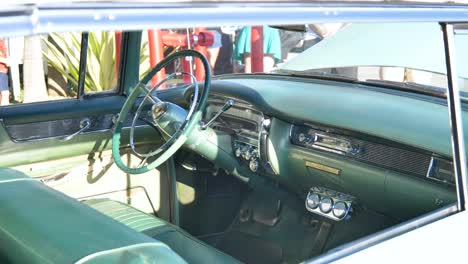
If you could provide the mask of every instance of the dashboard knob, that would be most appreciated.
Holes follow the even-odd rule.
[[[320,207],[321,212],[326,214],[330,212],[332,210],[333,206],[333,200],[331,198],[327,197],[323,197],[320,201],[319,207]]]
[[[252,159],[254,159],[258,158],[259,154],[258,156],[258,149],[253,149],[252,153],[251,153],[252,155]]]
[[[341,219],[342,218],[346,215],[348,208],[348,207],[345,202],[340,201],[336,203],[335,203],[333,207],[333,215],[336,217]]]
[[[252,172],[256,172],[258,169],[258,165],[259,165],[257,160],[252,159],[249,164],[249,167]]]
[[[238,149],[235,149],[235,155],[236,157],[240,157],[242,154],[242,152],[240,148],[236,148]]]
[[[307,205],[309,208],[314,209],[318,207],[320,202],[320,196],[318,194],[314,193],[310,193],[307,198]]]
[[[250,160],[251,160],[252,156],[252,151],[250,150],[246,150],[244,153],[244,157],[247,161]]]
[[[300,133],[298,136],[298,141],[302,143],[303,142],[305,141],[306,137],[304,133]]]

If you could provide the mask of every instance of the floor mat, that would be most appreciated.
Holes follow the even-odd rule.
[[[267,264],[281,264],[283,259],[283,251],[280,246],[272,242],[263,240],[256,237],[238,232],[234,231],[226,234],[218,246],[218,249],[232,256],[235,256],[239,260],[246,263]]]
[[[205,242],[248,264],[267,263],[276,263],[280,264],[299,263],[316,256],[345,243],[394,224],[389,218],[363,208],[356,208],[351,219],[336,222],[309,212],[305,209],[304,201],[295,195],[275,186],[266,185],[249,192],[245,197],[237,216],[227,230],[221,233],[200,237]]]
[[[240,211],[250,211],[250,217],[244,216],[240,213],[226,232],[199,238],[234,257],[248,264],[265,263],[298,263],[310,257],[313,244],[316,239],[321,221],[314,220],[308,212],[304,209],[303,201],[294,196],[277,189],[273,190],[264,190],[252,192],[246,198],[243,203]],[[281,200],[281,209],[279,215],[279,219],[274,225],[268,224],[273,221],[256,221],[254,216],[254,211],[263,206],[276,206],[276,202],[270,203],[265,201],[265,197],[271,197],[274,201]],[[264,220],[270,215],[275,215],[267,212],[266,217],[260,217]],[[271,212],[276,210],[267,210],[264,207],[261,211]]]

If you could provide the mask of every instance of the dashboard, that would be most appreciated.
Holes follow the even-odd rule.
[[[306,209],[334,220],[344,220],[354,206],[366,206],[399,219],[409,218],[452,203],[456,200],[454,189],[454,178],[450,154],[450,141],[440,136],[446,128],[433,124],[445,119],[448,123],[444,105],[429,100],[385,93],[363,88],[354,90],[354,101],[345,104],[339,97],[349,98],[349,91],[355,88],[334,83],[295,81],[249,77],[214,81],[203,119],[204,123],[211,119],[221,110],[228,100],[235,100],[234,105],[215,119],[211,127],[215,132],[230,136],[229,152],[243,167],[260,176],[277,181],[306,199]],[[398,107],[383,104],[387,99],[397,103]],[[327,93],[334,89],[339,90],[330,97]],[[365,97],[367,104],[355,104]],[[402,112],[407,112],[405,118],[394,118],[394,116],[403,116]],[[341,210],[335,212],[335,206]],[[316,92],[317,85],[321,92]],[[432,120],[421,115],[428,115]],[[415,115],[420,119],[414,120]]]
[[[292,144],[310,150],[316,150],[331,153],[351,159],[409,175],[442,183],[449,185],[455,185],[453,170],[453,164],[448,158],[444,158],[432,153],[381,139],[369,136],[328,127],[312,125],[292,125],[290,137]]]

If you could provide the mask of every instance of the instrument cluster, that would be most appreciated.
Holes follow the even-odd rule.
[[[234,102],[230,108],[219,115],[213,122],[212,128],[219,131],[230,134],[232,138],[232,146],[233,154],[241,164],[246,166],[253,172],[257,172],[263,166],[260,158],[261,154],[261,134],[265,130],[263,113],[257,110],[250,104],[244,101],[218,95],[214,95],[210,97],[204,119],[208,120],[220,112],[224,105],[229,99]]]

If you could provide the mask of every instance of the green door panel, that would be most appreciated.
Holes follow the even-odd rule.
[[[111,140],[112,134],[110,128],[89,132],[84,132],[67,141],[65,141],[57,137],[20,141],[22,142],[14,142],[9,135],[7,128],[9,126],[22,126],[22,130],[27,130],[29,125],[33,126],[42,123],[48,124],[47,121],[51,121],[69,119],[76,119],[80,120],[91,116],[111,116],[119,112],[125,100],[124,96],[113,95],[115,96],[105,96],[91,97],[80,100],[75,100],[53,101],[21,105],[14,105],[0,108],[0,113],[4,126],[0,126],[0,157],[10,157],[0,159],[0,167],[7,167],[77,156],[103,151],[111,148]],[[148,126],[140,126],[136,131],[135,137],[138,144],[149,144],[160,143],[162,138],[154,129]],[[129,129],[125,128],[123,132],[122,146],[128,145],[129,137]],[[44,129],[62,129],[61,127],[53,126],[47,128],[47,124]],[[66,136],[77,130],[71,130],[60,136]]]
[[[308,150],[290,144],[289,133],[291,124],[277,119],[273,119],[270,131],[270,138],[273,148],[269,147],[269,160],[275,159],[272,163],[278,173],[278,180],[292,188],[302,195],[310,188],[314,186],[324,187],[356,196],[359,202],[377,211],[402,219],[406,219],[451,203],[456,202],[455,191],[444,186],[398,173],[344,158],[344,157],[318,151]],[[308,167],[305,164],[306,160],[340,170],[339,175]]]
[[[81,134],[68,141],[64,141],[60,139],[49,139],[37,140],[29,142],[12,142],[4,127],[0,127],[0,158],[0,167],[8,167],[26,164],[59,159],[103,151],[111,148],[111,131],[95,132]],[[160,140],[160,136],[156,133],[154,129],[149,126],[144,128],[139,128],[135,135],[140,144],[156,143]],[[129,130],[127,129],[123,132],[122,141],[124,146],[128,144],[129,134]]]
[[[113,95],[109,96],[86,97],[82,100],[73,100],[59,101],[1,107],[3,126],[0,126],[0,167],[12,167],[31,177],[39,179],[51,187],[73,198],[80,199],[92,197],[108,197],[131,205],[145,212],[152,214],[158,214],[162,219],[171,220],[171,211],[168,203],[170,191],[168,188],[167,167],[165,163],[160,168],[137,177],[130,177],[117,168],[114,163],[111,154],[112,123],[108,118],[118,113],[125,100],[124,96]],[[47,130],[59,130],[64,129],[54,121],[59,120],[79,120],[91,116],[98,117],[92,125],[102,126],[101,121],[108,125],[106,129],[90,131],[85,131],[69,140],[63,140],[62,136],[19,141],[12,140],[10,127],[19,127],[17,133],[29,133],[28,128],[36,128],[40,127]],[[138,149],[142,152],[146,152],[156,144],[160,144],[162,139],[159,133],[153,128],[147,125],[137,127],[135,131],[135,137]],[[125,127],[122,133],[122,153],[125,157],[125,163],[136,167],[142,160],[133,155],[128,154],[129,129]],[[31,133],[38,133],[35,129]],[[108,119],[99,119],[103,117]]]
[[[50,101],[26,104],[20,104],[0,107],[0,116],[7,125],[14,124],[22,124],[26,123],[65,119],[68,118],[81,117],[91,114],[89,113],[95,114],[118,113],[120,110],[126,98],[123,96],[114,95],[110,96],[102,96],[90,97],[80,100],[70,100]]]
[[[50,187],[78,200],[106,197],[116,201],[130,205],[148,214],[155,214],[164,219],[170,220],[170,210],[168,202],[170,190],[167,190],[168,182],[166,164],[155,170],[139,175],[135,175],[129,176],[124,173],[114,164],[110,150],[90,155],[85,155],[44,162],[21,165],[12,168],[41,181]],[[139,164],[142,159],[130,154],[129,150],[125,149],[122,156],[127,164]],[[139,148],[140,151],[148,151],[144,148]]]

